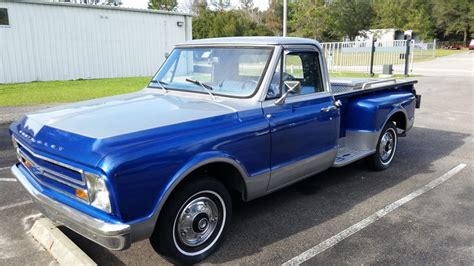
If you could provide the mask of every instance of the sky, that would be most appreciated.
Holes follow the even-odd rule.
[[[147,6],[148,0],[122,0],[123,4],[122,6],[124,7],[139,8],[147,8]],[[254,5],[260,9],[261,10],[266,10],[268,7],[269,0],[254,0]],[[239,4],[239,0],[231,0],[231,3],[236,6],[240,5]],[[190,1],[188,0],[178,0],[178,4],[182,4]]]

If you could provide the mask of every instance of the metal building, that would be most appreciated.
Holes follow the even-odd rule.
[[[192,39],[192,25],[191,15],[178,13],[113,7],[32,1],[2,1],[0,3],[0,83],[9,83],[39,81],[144,76],[152,76],[165,59],[164,54],[170,51],[176,43]]]

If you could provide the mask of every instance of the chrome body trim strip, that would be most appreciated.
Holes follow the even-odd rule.
[[[19,149],[18,148],[17,152],[19,155],[25,157],[29,161],[35,166],[44,170],[45,171],[43,175],[49,178],[74,188],[81,189],[85,189],[77,186],[75,185],[86,185],[86,183],[71,178],[55,171],[51,170],[51,169],[40,166],[37,162],[29,156],[27,155]],[[57,179],[59,178],[52,176],[55,175],[61,178],[65,179],[66,180]],[[69,182],[72,182],[72,184],[70,183]]]
[[[28,177],[19,169],[17,165],[15,165],[10,168],[12,173],[29,193],[32,199],[47,217],[60,224],[65,226],[83,236],[100,245],[112,250],[122,250],[128,248],[131,244],[131,227],[129,224],[117,223],[109,223],[89,216],[79,211],[54,200],[44,195],[30,182]]]
[[[82,202],[86,204],[89,204],[89,202],[81,198],[77,197],[74,195],[68,194],[68,193],[64,191],[54,187],[48,184],[41,180],[25,166],[24,165],[22,162],[20,162],[25,168],[34,180],[43,186],[53,190],[56,192],[61,193],[61,194],[76,200],[80,200]],[[66,185],[69,185],[62,182],[60,182]],[[83,188],[79,188],[79,189],[84,190]]]
[[[280,189],[305,178],[326,170],[331,167],[335,159],[337,152],[337,147],[336,147],[329,150],[301,160],[282,167],[278,169],[272,169],[270,181],[268,187],[267,193]]]

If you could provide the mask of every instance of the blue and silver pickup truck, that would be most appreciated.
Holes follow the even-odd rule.
[[[419,107],[421,98],[414,90],[415,81],[400,81],[388,79],[329,80],[324,54],[318,42],[309,39],[274,37],[241,37],[197,40],[177,45],[146,88],[138,92],[66,105],[29,114],[10,125],[10,132],[19,162],[10,169],[32,197],[44,214],[54,221],[107,248],[114,250],[127,249],[133,242],[149,238],[154,249],[175,263],[195,263],[213,253],[221,241],[232,216],[232,194],[238,195],[241,200],[248,201],[265,195],[332,167],[341,167],[365,157],[369,166],[376,170],[386,169],[392,163],[400,136],[404,136],[414,123],[415,108]]]

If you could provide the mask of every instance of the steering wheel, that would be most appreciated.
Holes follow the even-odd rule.
[[[247,86],[247,84],[254,84],[255,86],[255,88],[258,84],[259,83],[255,80],[247,79],[249,80],[244,81],[241,87],[242,90],[245,90]]]

